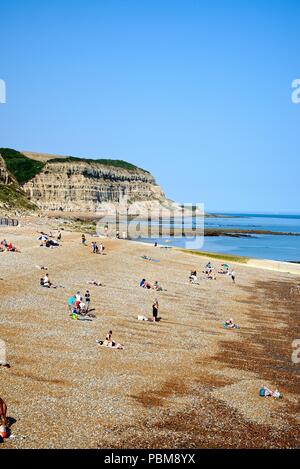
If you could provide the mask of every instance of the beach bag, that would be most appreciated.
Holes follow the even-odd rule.
[[[264,388],[260,388],[259,395],[261,397],[265,397],[265,389]]]

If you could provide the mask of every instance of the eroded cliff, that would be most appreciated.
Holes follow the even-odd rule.
[[[123,197],[127,197],[129,203],[140,201],[164,201],[165,197],[161,189],[155,182],[151,174],[138,168],[130,170],[88,161],[57,161],[53,160],[46,163],[42,171],[23,185],[24,190],[39,207],[44,210],[89,211],[97,211],[104,202],[118,203],[122,202]]]
[[[138,212],[150,210],[162,204],[169,206],[171,202],[167,200],[161,188],[157,185],[153,176],[147,171],[121,160],[111,160],[103,159],[99,160],[69,157],[64,157],[39,153],[21,152],[7,148],[0,148],[1,159],[0,164],[0,182],[3,188],[12,184],[20,190],[29,200],[43,211],[98,212],[109,206],[112,210],[134,204]]]

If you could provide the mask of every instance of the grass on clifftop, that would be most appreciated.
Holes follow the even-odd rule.
[[[56,158],[52,159],[47,162],[49,164],[55,163],[78,162],[90,163],[94,164],[96,163],[123,169],[131,171],[140,170],[146,173],[150,173],[149,172],[132,164],[122,160],[104,159],[93,159],[81,158],[69,156],[70,157],[66,157]]]
[[[241,256],[237,256],[226,254],[212,253],[208,252],[191,250],[179,249],[181,251],[185,253],[188,253],[204,257],[215,258],[213,259],[224,260],[233,262],[246,263],[249,259],[249,258]]]
[[[75,163],[81,162],[91,164],[100,164],[117,168],[133,171],[139,170],[149,174],[149,172],[132,164],[122,160],[104,159],[97,159],[79,158],[70,156],[66,157],[59,157],[43,162],[33,159],[16,150],[8,148],[0,148],[0,153],[5,161],[7,169],[16,179],[19,184],[23,185],[38,174],[44,168],[45,164],[60,163]]]
[[[45,163],[31,159],[27,157],[22,153],[12,149],[6,148],[0,148],[0,154],[3,158],[5,162],[8,172],[12,174],[20,185],[22,185],[31,179],[43,169]]]

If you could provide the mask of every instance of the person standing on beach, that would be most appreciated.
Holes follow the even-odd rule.
[[[234,284],[235,283],[235,279],[236,275],[234,269],[231,273],[231,277]]]
[[[68,302],[68,307],[69,313],[72,313],[76,299],[75,295],[73,295],[69,297]]]
[[[157,299],[156,299],[152,306],[153,318],[154,321],[157,321],[158,314],[159,308],[159,304]]]
[[[82,234],[81,240],[82,244],[86,245],[86,238],[84,234]]]
[[[91,298],[90,291],[88,290],[87,289],[85,293],[85,297],[86,311],[88,312],[89,310]]]

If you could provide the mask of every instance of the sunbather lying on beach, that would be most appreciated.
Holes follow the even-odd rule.
[[[280,392],[276,389],[275,391],[270,390],[267,386],[263,385],[260,390],[259,395],[262,397],[268,397],[268,396],[276,398],[282,398],[282,396]]]
[[[158,281],[157,281],[155,281],[153,287],[151,287],[157,291],[163,291],[163,287],[161,285],[160,286]]]
[[[102,282],[98,282],[94,280],[90,280],[92,281],[87,281],[87,284],[89,284],[97,286],[104,286],[100,283]]]
[[[228,269],[225,269],[221,267],[219,271],[218,272],[219,274],[223,274],[228,275],[229,273]]]
[[[159,281],[155,281],[153,285],[144,278],[140,281],[140,287],[149,289],[153,289],[157,291],[163,291],[162,285],[161,287],[158,282]]]
[[[216,280],[216,276],[214,270],[215,269],[210,269],[207,274],[207,279],[209,279]]]
[[[124,345],[112,340],[112,331],[110,330],[107,335],[104,341],[98,340],[96,341],[99,345],[106,346],[111,348],[122,349],[124,348]]]
[[[44,241],[43,242],[40,246],[41,247],[51,248],[51,249],[55,247],[59,247],[59,243],[57,241],[50,239],[52,240],[48,240]]]
[[[224,324],[223,324],[225,328],[239,328],[241,327],[234,323],[234,322],[232,318],[231,318],[227,320],[226,320]]]
[[[150,261],[155,262],[160,262],[160,260],[151,258],[151,257],[144,255],[140,257],[142,258],[141,259]]]
[[[21,251],[10,242],[8,244],[4,239],[1,243],[1,250],[2,252],[6,250],[6,251],[11,252],[19,252]]]

